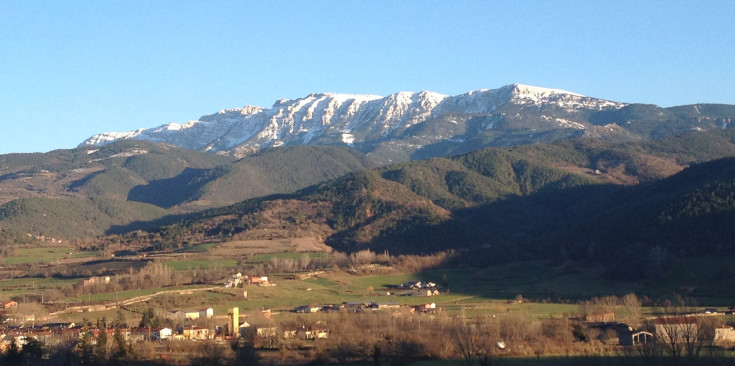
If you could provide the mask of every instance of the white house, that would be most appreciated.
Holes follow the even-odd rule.
[[[198,317],[201,318],[211,318],[215,315],[214,314],[213,308],[209,308],[200,310],[199,311]]]
[[[156,340],[164,340],[171,339],[172,337],[172,329],[167,327],[163,328],[162,328],[154,330],[153,335],[153,339]]]

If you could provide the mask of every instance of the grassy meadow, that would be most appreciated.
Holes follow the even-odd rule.
[[[0,263],[9,265],[18,264],[41,263],[52,263],[64,259],[88,258],[93,256],[96,254],[89,252],[78,252],[75,248],[69,247],[41,247],[37,248],[19,248],[14,255],[4,258],[0,258]]]

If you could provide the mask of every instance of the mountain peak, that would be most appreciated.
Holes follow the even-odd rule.
[[[548,96],[556,94],[564,94],[576,96],[581,97],[585,97],[583,95],[560,89],[556,89],[540,87],[533,86],[522,84],[511,84],[504,87],[510,89],[514,95],[523,96]]]
[[[535,134],[560,128],[572,129],[578,135],[593,127],[587,120],[589,113],[622,108],[625,104],[591,98],[563,90],[538,87],[522,84],[510,84],[496,89],[484,89],[453,96],[449,96],[430,91],[401,91],[384,97],[366,94],[312,93],[300,98],[277,100],[270,109],[251,106],[233,109],[225,109],[182,125],[174,123],[132,132],[98,134],[85,141],[82,145],[101,145],[123,139],[135,139],[169,143],[192,149],[233,154],[240,157],[270,146],[323,144],[332,145],[348,145],[369,153],[373,149],[386,149],[395,159],[408,160],[411,152],[441,141],[471,141],[474,137],[466,134],[480,134],[493,130],[491,138],[500,144],[507,144],[502,134],[497,134],[496,121],[502,121],[502,127],[531,132],[522,141],[533,139]],[[448,114],[460,114],[465,122],[470,116],[483,115],[487,118],[478,129],[468,130],[464,122],[460,123],[455,118],[449,119],[456,127],[435,125],[430,133],[418,125],[441,119]],[[516,110],[527,106],[544,106],[544,111]]]

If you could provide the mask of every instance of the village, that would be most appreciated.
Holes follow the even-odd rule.
[[[140,269],[71,278],[60,291],[37,289],[35,283],[28,284],[23,295],[0,297],[0,354],[12,354],[42,347],[46,350],[66,349],[75,354],[83,354],[85,349],[95,348],[97,360],[124,356],[126,360],[157,359],[167,364],[188,365],[190,358],[211,347],[226,351],[234,347],[248,347],[267,357],[272,364],[305,364],[317,357],[336,363],[365,360],[379,347],[386,357],[420,359],[458,359],[463,349],[474,348],[471,356],[522,357],[539,354],[552,355],[599,352],[638,354],[652,348],[663,354],[688,349],[730,350],[735,344],[733,309],[668,306],[664,303],[641,302],[632,294],[576,302],[528,299],[520,295],[496,298],[473,296],[469,286],[480,286],[472,271],[440,269],[420,276],[407,272],[377,271],[373,268],[311,261],[299,270],[283,270],[286,260],[267,259],[266,264],[208,269],[177,266],[175,260],[163,261],[149,257]]]
[[[334,304],[306,304],[297,306],[289,310],[274,311],[269,308],[257,309],[257,318],[240,313],[239,307],[228,308],[227,314],[216,314],[212,307],[188,310],[173,310],[155,314],[151,308],[148,314],[143,313],[141,322],[125,323],[105,320],[82,324],[71,322],[43,322],[44,318],[37,318],[33,315],[18,318],[13,310],[18,307],[18,301],[11,300],[0,302],[0,352],[5,352],[13,346],[21,350],[30,338],[50,346],[87,338],[95,345],[103,332],[108,340],[116,336],[122,338],[127,345],[145,342],[207,341],[219,342],[247,339],[257,345],[272,344],[272,339],[289,340],[293,339],[315,341],[327,339],[333,336],[334,329],[320,319],[301,318],[301,323],[289,325],[276,319],[282,314],[290,313],[304,315],[335,313],[342,314],[373,312],[383,312],[392,317],[427,316],[431,319],[442,314],[442,309],[434,302],[421,302],[413,305],[387,301],[365,300],[352,300]],[[614,312],[598,312],[572,317],[568,319],[584,326],[587,332],[592,331],[596,334],[614,334],[615,344],[622,346],[638,347],[657,342],[674,344],[691,342],[694,335],[707,337],[697,341],[707,345],[728,347],[735,342],[735,330],[732,326],[720,325],[713,328],[711,332],[701,332],[702,319],[712,319],[733,314],[732,309],[721,311],[714,308],[706,308],[696,313],[671,314],[648,317],[648,327],[635,327],[616,321]],[[396,296],[425,297],[440,295],[438,286],[432,282],[409,281],[401,284],[385,285],[385,289],[374,291],[375,295],[382,297]],[[253,286],[262,287],[273,287],[277,285],[264,275],[245,275],[237,273],[224,280],[221,287],[241,291],[243,299],[248,299],[248,289]],[[73,310],[81,312],[90,312],[115,309],[118,305],[122,307],[133,303],[129,301],[114,305],[97,305]],[[90,286],[99,283],[110,284],[110,276],[82,279],[82,286]],[[509,300],[507,304],[521,304],[523,300]]]
[[[315,320],[310,324],[290,327],[278,326],[274,318],[280,314],[267,308],[259,309],[259,323],[250,323],[237,307],[228,309],[227,314],[215,314],[213,307],[190,310],[172,310],[156,316],[151,308],[150,315],[143,314],[139,325],[103,320],[89,321],[85,324],[72,322],[43,322],[57,315],[76,312],[91,313],[122,308],[142,299],[129,299],[112,304],[99,304],[71,307],[50,316],[39,317],[35,314],[21,315],[13,311],[18,308],[18,302],[13,300],[0,302],[0,353],[6,353],[12,346],[21,350],[31,339],[49,346],[54,346],[88,338],[91,344],[95,345],[102,335],[111,340],[117,334],[127,345],[143,342],[207,341],[221,342],[249,338],[259,344],[274,338],[308,340],[320,340],[329,338],[330,330],[322,320]],[[415,305],[402,305],[395,302],[380,302],[373,300],[347,301],[338,304],[302,305],[288,311],[296,314],[326,313],[351,313],[389,311],[395,316],[436,314],[442,310],[433,303],[422,303]],[[268,276],[236,273],[224,281],[223,288],[240,290],[244,299],[248,298],[248,288],[252,286],[263,287],[273,287],[277,284],[271,281]],[[397,291],[386,291],[375,293],[380,296],[437,296],[439,292],[435,283],[409,282],[388,287]],[[85,278],[80,282],[80,286],[106,285],[111,283],[110,276]],[[209,287],[204,290],[211,290],[215,288]]]

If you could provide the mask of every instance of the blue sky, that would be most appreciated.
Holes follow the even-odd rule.
[[[395,92],[430,90],[448,95],[518,83],[564,89],[594,97],[667,106],[705,102],[735,104],[735,1],[432,1],[336,1],[164,1],[73,1],[0,0],[0,153],[33,152],[73,147],[95,133],[153,127],[170,122],[185,122],[222,109],[252,105],[270,107],[276,99],[301,97],[313,92],[331,92],[387,95]]]

